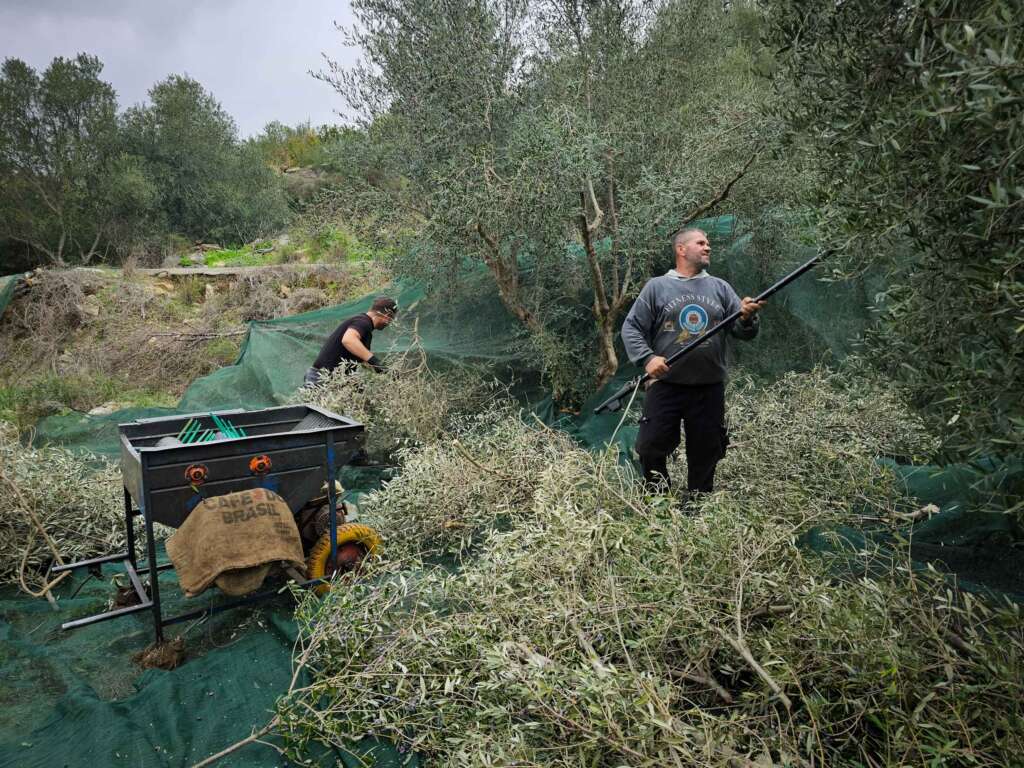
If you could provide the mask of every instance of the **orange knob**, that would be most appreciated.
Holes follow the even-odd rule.
[[[193,485],[199,485],[203,483],[207,480],[208,470],[206,466],[201,464],[192,464],[185,471],[185,477],[188,482]]]
[[[270,457],[266,455],[253,456],[249,463],[249,468],[253,474],[265,474],[269,472],[272,466],[272,463]]]

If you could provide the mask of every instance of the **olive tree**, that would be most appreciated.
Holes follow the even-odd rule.
[[[362,64],[348,71],[333,65],[323,74],[367,123],[387,119],[393,139],[401,144],[400,168],[422,242],[399,261],[399,269],[434,284],[459,278],[465,258],[486,267],[506,308],[522,323],[536,346],[557,396],[569,397],[609,380],[619,365],[614,338],[624,313],[676,229],[728,199],[735,210],[752,211],[786,193],[785,184],[773,188],[765,182],[786,159],[774,152],[775,126],[760,117],[769,94],[754,72],[758,43],[746,30],[758,13],[742,4],[728,7],[710,0],[455,0],[357,0],[352,5],[359,24],[347,34],[366,54]],[[594,375],[579,377],[581,357]]]
[[[988,0],[813,1],[786,0],[769,5],[769,39],[780,52],[784,114],[795,142],[810,145],[820,168],[821,233],[846,257],[841,265],[848,275],[874,269],[885,273],[888,288],[877,298],[881,322],[871,340],[872,359],[907,390],[945,436],[948,453],[963,457],[1017,453],[1024,438],[1024,270],[1021,241],[1024,224],[1024,181],[1021,174],[1024,152],[1024,53],[1019,3]]]
[[[140,162],[158,190],[163,227],[196,239],[209,238],[240,244],[270,232],[286,222],[289,214],[282,189],[272,170],[266,166],[258,146],[240,143],[234,120],[199,82],[185,76],[172,75],[149,90],[150,103],[128,109],[124,118],[124,145]]]
[[[106,252],[114,239],[123,234],[153,205],[154,190],[135,164],[119,150],[116,96],[111,86],[100,79],[102,64],[94,57],[82,54],[72,59],[56,58],[41,75],[22,61],[11,58],[4,61],[0,81],[0,237],[23,244],[54,264],[62,265],[69,260],[85,263]]]

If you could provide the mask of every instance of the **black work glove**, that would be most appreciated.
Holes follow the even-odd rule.
[[[384,373],[386,369],[382,362],[376,355],[372,355],[366,362],[376,373]]]

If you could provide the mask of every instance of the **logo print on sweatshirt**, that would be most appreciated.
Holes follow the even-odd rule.
[[[708,325],[708,315],[706,310],[698,304],[687,304],[681,311],[679,317],[679,327],[693,335],[701,334]]]

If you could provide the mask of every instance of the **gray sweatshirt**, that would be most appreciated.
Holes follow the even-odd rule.
[[[673,269],[664,275],[650,279],[638,296],[626,318],[621,333],[629,359],[642,368],[650,357],[655,355],[667,357],[696,337],[701,335],[741,307],[740,298],[728,283],[703,271],[695,277],[685,278]],[[727,335],[746,340],[754,338],[758,331],[758,319],[756,314],[748,325],[737,320],[727,331],[719,333],[689,353],[670,369],[670,373],[662,380],[689,385],[721,382],[726,380]]]

